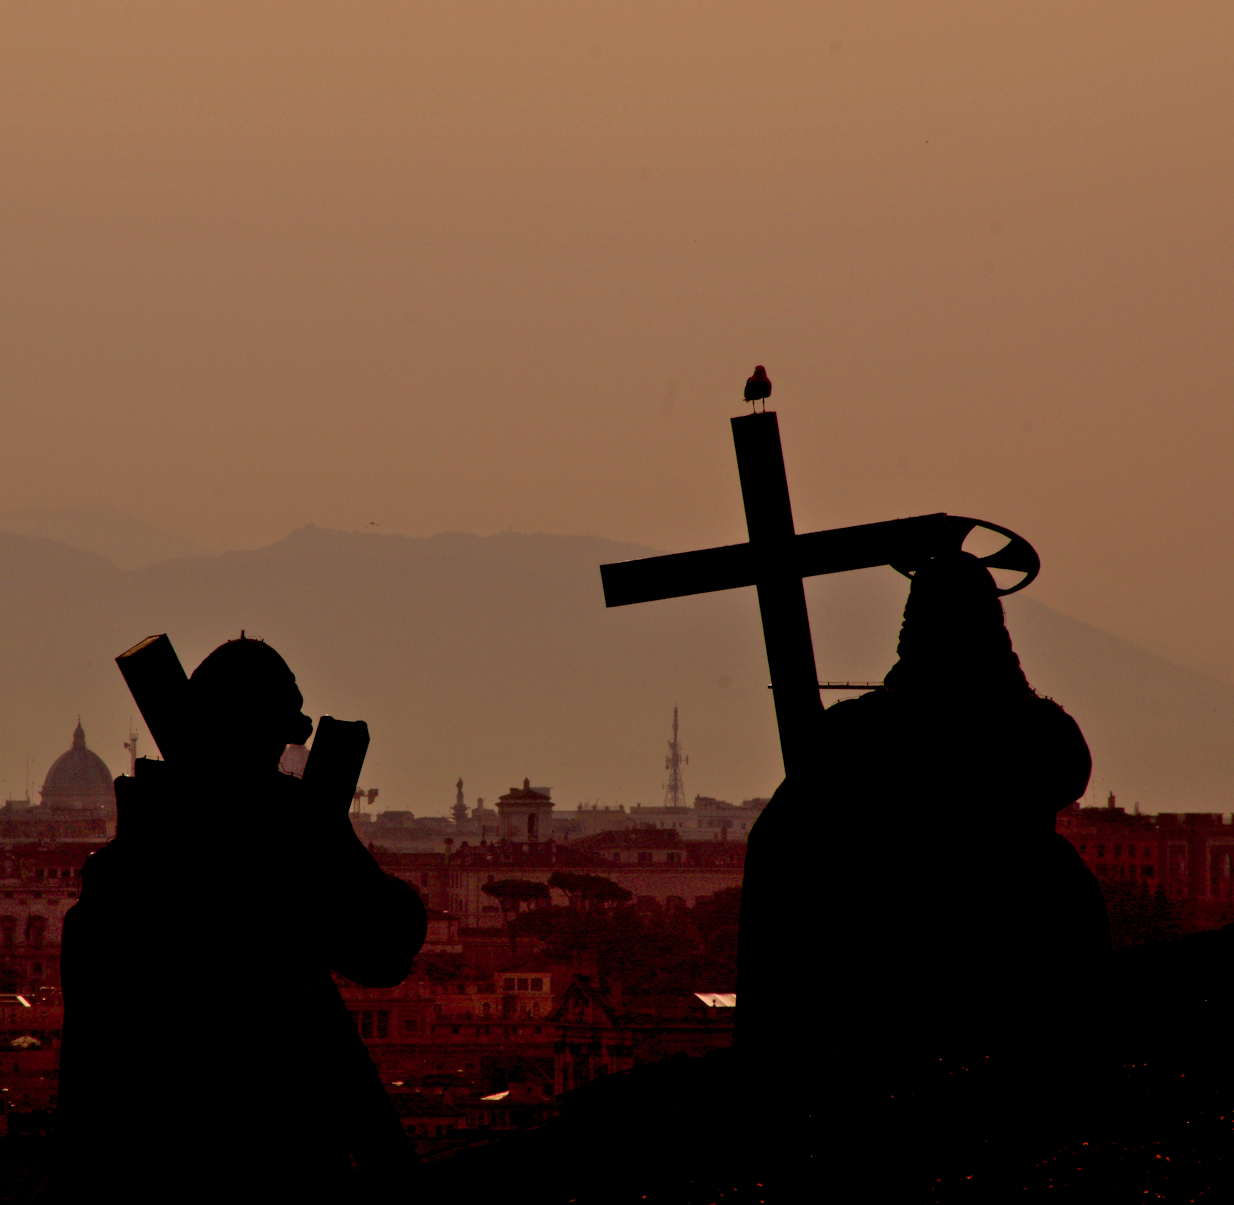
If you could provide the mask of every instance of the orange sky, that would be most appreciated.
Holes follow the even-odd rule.
[[[0,9],[0,309],[0,509],[104,501],[210,547],[258,546],[305,522],[422,534],[445,529],[586,532],[679,549],[744,538],[727,422],[754,362],[769,366],[802,530],[943,509],[991,518],[1029,536],[1045,560],[1037,598],[1151,649],[1234,682],[1231,435],[1234,7],[1218,2],[852,3],[598,2],[80,2],[43,1]]]

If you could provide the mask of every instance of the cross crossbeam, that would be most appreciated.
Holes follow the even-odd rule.
[[[747,543],[603,565],[601,571],[606,606],[611,607],[750,586],[756,586],[786,774],[806,769],[818,736],[822,708],[802,579],[888,564],[910,576],[922,563],[947,551],[958,550],[975,527],[987,529],[1006,537],[1006,544],[982,560],[987,567],[1022,572],[1023,579],[999,592],[1009,594],[1029,584],[1040,570],[1039,558],[1029,543],[1009,530],[985,521],[939,513],[803,534],[795,533],[776,412],[764,412],[731,419],[749,538]]]

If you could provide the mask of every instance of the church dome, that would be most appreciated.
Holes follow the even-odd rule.
[[[57,808],[91,808],[103,805],[114,805],[115,799],[112,774],[101,758],[87,747],[85,733],[79,721],[72,738],[72,747],[55,761],[49,770],[40,793],[43,806]]]

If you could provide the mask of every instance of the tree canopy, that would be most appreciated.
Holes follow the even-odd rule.
[[[544,955],[555,961],[570,962],[578,953],[590,953],[603,977],[620,981],[628,995],[682,994],[697,991],[733,991],[736,986],[737,923],[740,907],[740,889],[730,889],[699,900],[693,908],[640,907],[624,902],[592,909],[578,880],[595,879],[599,876],[568,876],[567,880],[579,899],[576,905],[542,907],[513,918],[510,934],[536,941]],[[565,892],[566,887],[557,881],[551,885]]]
[[[497,899],[502,909],[503,917],[508,925],[511,917],[519,912],[523,904],[531,904],[548,901],[551,897],[548,887],[538,881],[508,879],[496,881],[482,885],[481,891]]]
[[[633,897],[633,893],[607,878],[601,876],[560,871],[554,871],[548,881],[548,886],[562,891],[567,897],[570,906],[575,912],[584,913],[607,912],[621,904],[628,903]]]

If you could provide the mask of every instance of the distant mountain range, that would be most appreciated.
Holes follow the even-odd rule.
[[[90,744],[119,773],[131,705],[112,658],[146,635],[167,630],[189,670],[214,646],[244,629],[278,647],[299,675],[309,713],[368,719],[374,740],[362,785],[380,788],[378,806],[444,814],[462,775],[468,800],[491,799],[525,778],[551,785],[562,804],[660,802],[672,707],[680,706],[688,791],[733,799],[769,794],[779,779],[778,750],[753,590],[605,610],[597,565],[655,551],[596,538],[505,533],[489,537],[447,533],[425,539],[306,528],[257,551],[160,559],[127,569],[92,550],[58,539],[0,531],[0,775],[10,797],[23,790],[27,755],[35,789],[81,714]],[[1077,716],[1095,753],[1094,798],[1108,790],[1146,810],[1234,810],[1234,687],[1158,658],[1021,595],[1008,600],[1009,624],[1031,681]],[[887,568],[809,582],[819,675],[826,680],[878,680],[892,662],[907,581]]]
[[[105,557],[121,569],[134,569],[170,559],[211,554],[212,550],[153,527],[113,507],[98,504],[80,506],[56,511],[39,508],[20,509],[0,513],[0,531],[21,535],[53,539]]]

